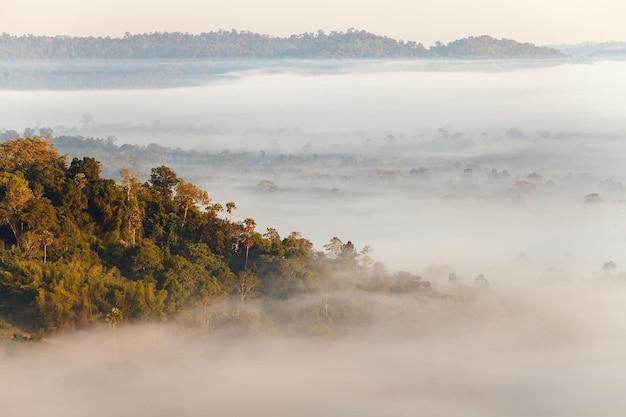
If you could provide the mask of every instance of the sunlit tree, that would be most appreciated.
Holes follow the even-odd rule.
[[[120,171],[120,175],[122,180],[122,185],[126,194],[127,201],[131,201],[131,197],[134,197],[135,192],[139,185],[138,175],[129,169],[125,168]]]
[[[18,230],[18,222],[23,218],[23,211],[29,201],[33,198],[33,194],[28,185],[27,181],[24,177],[21,172],[14,173],[4,172],[0,174],[0,223],[8,225],[13,233],[16,242],[16,246],[19,247]]]
[[[159,194],[163,197],[168,198],[172,196],[174,188],[180,182],[176,174],[173,170],[166,166],[159,166],[161,167],[151,168],[150,183],[152,188]]]
[[[330,258],[335,259],[341,254],[344,247],[344,243],[337,237],[333,237],[328,244],[324,245],[323,248],[327,251]]]
[[[232,212],[237,208],[235,203],[231,201],[226,203],[226,210],[229,215],[229,221],[233,222],[232,221]]]
[[[252,218],[248,217],[242,222],[244,223],[246,232],[250,233],[254,232],[254,231],[256,227],[256,221]]]
[[[47,250],[49,246],[53,243],[54,239],[54,238],[53,234],[49,231],[45,230],[41,232],[41,243],[43,250],[43,263],[45,264],[47,261],[48,254]]]
[[[180,202],[183,209],[183,226],[185,223],[188,211],[188,210],[195,205],[199,204],[207,206],[210,202],[210,199],[206,191],[200,189],[193,184],[180,179],[176,188],[176,195],[175,199]]]
[[[245,261],[244,268],[244,269],[248,269],[247,268],[249,253],[250,248],[254,245],[255,241],[255,236],[253,232],[246,232],[246,233],[242,235],[240,239],[242,244],[246,247]]]
[[[223,205],[220,203],[216,203],[208,206],[207,207],[208,212],[211,217],[216,218],[220,212],[224,211]]]

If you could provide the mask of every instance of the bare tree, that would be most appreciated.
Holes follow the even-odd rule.
[[[120,171],[120,173],[122,180],[122,185],[126,193],[127,201],[130,201],[131,197],[134,197],[134,193],[137,187],[139,186],[138,175],[129,169],[125,168]]]
[[[240,310],[244,303],[247,297],[257,291],[257,290],[260,285],[260,280],[254,273],[250,271],[245,270],[238,273],[236,280],[236,288],[239,300],[237,310],[237,317],[241,316],[240,315]]]

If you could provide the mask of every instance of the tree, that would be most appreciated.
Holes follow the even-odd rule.
[[[490,284],[483,274],[479,274],[475,279],[475,283],[474,284],[477,289],[488,289],[490,286]]]
[[[245,228],[246,232],[250,233],[254,232],[254,231],[256,227],[256,221],[252,218],[249,217],[244,220],[243,223],[245,226]]]
[[[263,236],[266,243],[266,251],[271,254],[276,256],[280,256],[284,255],[284,251],[281,239],[277,229],[270,227],[266,228],[266,232]]]
[[[128,214],[127,219],[129,232],[131,239],[131,245],[134,246],[136,245],[136,241],[137,231],[141,226],[141,214],[138,209],[134,209]]]
[[[245,259],[244,270],[247,269],[248,260],[249,254],[249,249],[254,245],[255,241],[255,234],[252,232],[246,232],[246,233],[242,235],[240,239],[246,248],[246,254]]]
[[[120,238],[123,223],[127,206],[125,195],[121,187],[111,179],[99,179],[90,184],[90,188],[88,194],[88,211],[92,218],[98,225],[98,229],[101,234],[99,237],[109,242],[118,242]]]
[[[78,174],[82,174],[82,178],[88,183],[94,182],[100,179],[100,175],[102,168],[101,164],[98,161],[91,157],[86,157],[81,160],[75,157],[72,161],[68,170],[69,178],[76,178]]]
[[[339,254],[339,259],[346,268],[353,268],[356,264],[356,260],[357,254],[356,249],[352,242],[348,241],[341,249],[340,256]]]
[[[333,237],[328,244],[324,245],[323,247],[328,253],[330,258],[335,259],[339,257],[342,252],[344,247],[344,243],[337,237]]]
[[[184,212],[182,223],[185,224],[187,213],[190,208],[197,204],[207,205],[210,203],[210,199],[206,191],[200,189],[192,183],[185,182],[184,180],[180,179],[176,188],[176,195],[175,199],[180,202]]]
[[[152,240],[144,238],[140,242],[140,244],[134,247],[129,250],[130,259],[129,259],[131,271],[134,273],[141,273],[145,275],[151,276],[154,272],[163,270],[163,252]]]
[[[599,194],[600,193],[593,193],[586,195],[584,200],[585,204],[595,204],[602,203],[603,200],[602,199]]]
[[[222,204],[218,203],[217,203],[207,206],[207,209],[211,217],[216,218],[220,212],[224,211]]]
[[[282,244],[285,256],[290,257],[294,256],[310,258],[313,253],[313,244],[309,240],[302,238],[301,232],[293,231],[287,238],[283,239]]]
[[[33,197],[32,191],[30,189],[27,181],[24,177],[21,172],[14,173],[4,172],[0,175],[0,223],[8,225],[13,233],[17,247],[19,248],[19,244],[17,223],[22,219],[23,211],[27,204]]]
[[[370,245],[366,245],[361,251],[358,256],[358,259],[359,265],[367,270],[369,270],[373,267],[374,263],[374,261],[370,255],[373,251],[372,247]]]
[[[613,275],[614,275],[617,270],[617,266],[614,261],[608,261],[603,264],[603,265],[602,269],[605,276],[606,277]]]
[[[150,183],[152,188],[160,195],[165,198],[168,198],[172,196],[174,188],[179,182],[176,173],[168,167],[164,166],[159,166],[161,167],[151,168]]]
[[[196,286],[201,281],[210,280],[210,273],[200,265],[193,263],[186,258],[177,255],[170,258],[165,269],[163,288],[167,291],[166,306],[166,310],[169,315],[173,315],[180,312],[196,299]]]
[[[39,137],[21,138],[0,143],[0,173],[20,174],[28,183],[33,195],[39,197],[44,196],[54,201],[60,201],[63,196],[63,188],[66,178],[66,155],[60,156],[57,150],[52,146],[50,142]]]
[[[40,232],[53,229],[58,223],[57,210],[51,201],[44,197],[34,197],[28,201],[27,205],[24,210],[23,217],[23,221],[28,229],[34,232]]]
[[[113,340],[115,359],[118,360],[118,355],[116,339],[116,328],[117,324],[121,323],[123,319],[123,315],[121,310],[117,307],[113,307],[110,312],[106,316],[106,322],[112,327],[113,335]]]
[[[233,222],[232,221],[232,212],[237,208],[235,203],[231,201],[226,203],[226,210],[229,215],[229,221]]]
[[[131,201],[131,197],[135,197],[135,191],[139,185],[138,178],[137,174],[130,170],[125,168],[120,171],[120,175],[122,180],[122,185],[126,193],[127,201]]]
[[[260,280],[253,272],[244,270],[238,273],[236,279],[236,290],[238,297],[238,301],[237,316],[239,317],[240,313],[240,309],[243,305],[247,297],[256,292],[260,284]]]
[[[125,192],[126,196],[127,205],[130,205],[126,214],[126,220],[128,225],[128,229],[132,247],[136,244],[137,231],[141,226],[142,217],[137,198],[137,191],[140,186],[137,174],[126,168],[125,168],[120,171],[120,175],[122,179],[122,186]]]
[[[47,261],[47,248],[53,243],[54,239],[52,233],[46,230],[45,230],[41,232],[41,240],[44,253],[43,256],[43,263],[45,264]]]
[[[20,138],[2,143],[0,143],[0,170],[7,172],[12,172],[16,170],[20,170],[24,172],[33,170],[33,168],[41,168],[47,166],[51,166],[65,169],[65,163],[66,155],[61,156],[48,140],[45,140],[40,137],[33,137],[31,138]]]

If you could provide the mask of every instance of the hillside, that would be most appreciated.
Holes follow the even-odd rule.
[[[120,171],[121,182],[101,176],[102,164],[92,157],[74,158],[70,162],[47,140],[35,137],[13,139],[0,143],[0,329],[0,338],[16,326],[41,335],[52,331],[89,327],[109,321],[111,314],[119,314],[119,320],[159,322],[177,318],[200,328],[234,324],[244,326],[283,321],[291,331],[309,333],[349,325],[362,315],[363,306],[343,305],[338,300],[329,311],[330,293],[341,289],[365,293],[431,294],[430,283],[408,272],[390,274],[371,260],[368,247],[358,250],[352,242],[333,237],[322,252],[314,252],[312,243],[295,231],[282,238],[276,229],[270,227],[260,234],[252,217],[238,221],[235,202],[213,202],[206,191],[179,177],[171,168],[163,165],[150,170],[150,179],[142,184],[137,173],[125,168]],[[321,296],[321,302],[309,306],[292,304],[287,315],[248,309],[251,298],[263,305],[267,301],[284,301],[297,296]]]
[[[556,58],[565,57],[559,50],[505,39],[496,39],[489,36],[470,37],[452,42],[445,45],[439,42],[427,49],[421,43],[397,40],[363,31],[350,30],[345,32],[307,33],[281,38],[244,31],[218,31],[199,34],[175,33],[128,34],[123,38],[44,36],[14,36],[4,33],[0,36],[0,59],[228,59],[283,59],[287,58],[308,59],[350,59],[373,58],[387,59],[446,58],[471,59],[506,58]]]

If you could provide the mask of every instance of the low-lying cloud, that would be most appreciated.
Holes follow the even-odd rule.
[[[475,416],[530,415],[563,416],[579,415],[600,416],[618,415],[626,404],[619,389],[625,381],[623,352],[626,342],[620,311],[624,301],[623,283],[595,281],[540,285],[515,292],[442,288],[443,298],[418,299],[408,296],[366,296],[363,300],[371,311],[369,322],[330,337],[283,335],[281,327],[255,333],[226,328],[203,334],[175,325],[121,325],[117,330],[117,360],[110,328],[62,336],[35,346],[19,344],[5,346],[0,357],[3,373],[1,414],[17,416],[98,416],[241,415],[277,416],[304,415],[373,416],[386,415]]]

